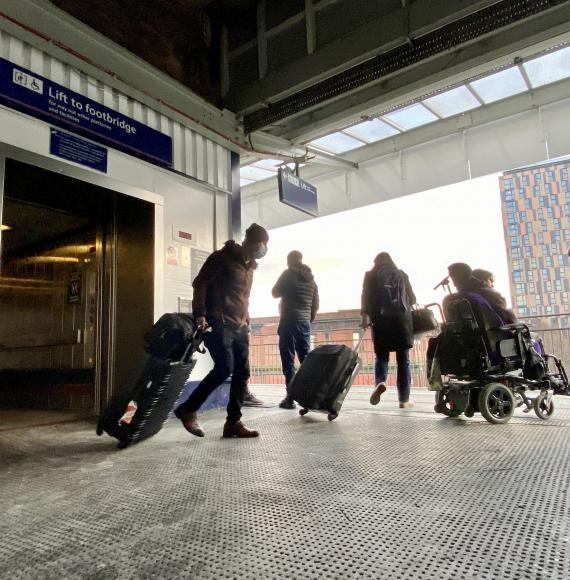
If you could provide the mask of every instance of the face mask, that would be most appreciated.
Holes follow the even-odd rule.
[[[268,250],[266,245],[262,243],[261,243],[256,251],[255,250],[254,257],[255,259],[259,259],[263,258],[266,254]]]

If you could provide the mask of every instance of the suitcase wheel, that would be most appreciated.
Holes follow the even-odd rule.
[[[338,417],[338,413],[335,413],[332,412],[328,413],[327,417],[329,421],[332,421]]]
[[[104,431],[103,427],[102,427],[101,423],[98,423],[96,430],[96,434],[99,436],[103,435]]]
[[[129,446],[130,442],[126,441],[120,441],[118,444],[118,449],[122,449],[121,450],[126,448]]]
[[[301,408],[299,411],[299,415],[302,416],[306,415],[309,411],[309,409],[305,408]]]

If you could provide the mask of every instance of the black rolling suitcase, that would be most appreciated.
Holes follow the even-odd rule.
[[[201,332],[194,330],[194,321],[190,315],[180,314],[165,314],[160,318],[146,335],[146,350],[150,354],[135,386],[129,394],[113,398],[98,423],[97,434],[101,436],[104,431],[119,440],[119,448],[124,448],[131,444],[153,436],[160,430],[179,397],[196,363],[194,355],[195,351],[204,352],[201,346]]]
[[[310,410],[318,411],[327,413],[330,422],[337,417],[346,396],[360,368],[361,364],[358,353],[364,337],[364,333],[354,350],[344,345],[330,344],[317,347],[307,355],[287,389],[288,394],[301,405],[300,414],[304,415]]]

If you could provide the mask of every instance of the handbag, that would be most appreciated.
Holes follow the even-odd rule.
[[[438,323],[432,311],[428,308],[416,308],[411,311],[412,317],[413,334],[418,335],[433,331],[438,328]]]
[[[543,357],[538,352],[531,339],[528,339],[526,346],[526,356],[524,360],[523,371],[523,376],[525,379],[539,381],[547,374],[548,370],[547,364]]]
[[[438,347],[439,349],[440,336],[429,338],[426,356],[426,371],[428,383],[428,390],[435,391],[440,391],[443,387],[443,381],[439,359]]]

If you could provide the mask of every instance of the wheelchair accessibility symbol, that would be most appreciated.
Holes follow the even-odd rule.
[[[26,88],[38,94],[43,94],[43,81],[33,76],[16,69],[14,69],[13,74],[13,82],[18,85],[22,87]]]

